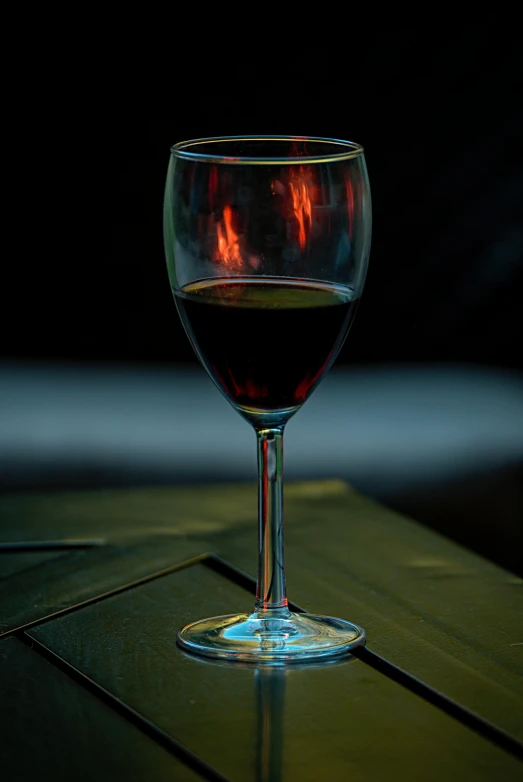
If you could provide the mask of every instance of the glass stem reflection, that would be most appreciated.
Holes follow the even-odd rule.
[[[267,614],[276,618],[289,616],[284,567],[283,520],[283,426],[272,428],[256,429],[258,449],[259,497],[259,547],[258,574],[255,609],[259,615]]]

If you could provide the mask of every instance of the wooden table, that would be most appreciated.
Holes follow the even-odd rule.
[[[176,630],[182,623],[209,615],[252,608],[256,553],[256,487],[247,485],[111,491],[3,497],[0,501],[0,751],[2,779],[109,780],[304,780],[345,780],[353,775],[365,780],[523,780],[523,581],[421,526],[361,496],[339,481],[286,485],[286,560],[289,595],[302,609],[348,618],[366,627],[368,646],[334,664],[268,669],[207,661],[186,655],[175,645]]]

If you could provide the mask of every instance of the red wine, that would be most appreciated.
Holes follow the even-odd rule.
[[[277,278],[237,278],[226,280],[207,280],[191,284],[174,293],[177,306],[188,335],[201,361],[219,388],[235,406],[250,411],[268,412],[296,408],[303,404],[334,360],[343,342],[355,313],[356,303],[351,290],[340,286]]]

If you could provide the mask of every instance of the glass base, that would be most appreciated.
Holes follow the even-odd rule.
[[[284,664],[299,663],[342,655],[365,643],[365,633],[362,628],[350,622],[332,617],[292,613],[285,609],[278,611],[279,616],[268,615],[268,611],[215,617],[198,621],[182,628],[177,635],[178,644],[187,651],[208,657],[256,663]]]

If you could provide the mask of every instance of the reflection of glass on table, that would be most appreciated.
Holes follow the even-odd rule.
[[[256,777],[257,782],[279,782],[282,776],[282,766],[285,687],[287,672],[285,668],[274,666],[268,667],[257,667],[254,674],[256,690],[258,715]]]

